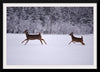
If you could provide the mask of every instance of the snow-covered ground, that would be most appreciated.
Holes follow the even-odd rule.
[[[80,43],[72,43],[69,45],[67,44],[71,41],[71,37],[68,35],[42,35],[42,37],[47,43],[47,45],[43,44],[42,46],[39,40],[32,40],[27,43],[27,45],[24,45],[25,43],[22,44],[21,42],[26,38],[25,34],[7,34],[7,64],[10,65],[92,65],[93,63],[93,34],[87,35],[83,35],[83,37],[85,45],[81,45]],[[81,35],[78,36],[81,37]]]

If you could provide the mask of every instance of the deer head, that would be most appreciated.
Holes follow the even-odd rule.
[[[28,33],[28,30],[25,30],[24,33]]]
[[[73,32],[72,32],[68,35],[72,36],[73,34]]]

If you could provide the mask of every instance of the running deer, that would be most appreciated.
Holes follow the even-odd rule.
[[[43,40],[45,44],[47,44],[44,39],[42,39],[40,31],[39,34],[35,35],[29,35],[27,30],[24,31],[24,33],[26,34],[26,38],[23,42],[22,40],[22,44],[25,40],[26,41],[25,46],[27,44],[29,40],[33,40],[37,39],[40,40],[41,44],[44,44],[42,42]]]
[[[78,38],[74,36],[73,37],[73,32],[69,34],[71,36],[72,40],[69,44],[72,42],[79,42],[83,45],[85,45],[85,43],[83,43],[83,36],[80,37],[82,38]]]

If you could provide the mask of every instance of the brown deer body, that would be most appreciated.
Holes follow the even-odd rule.
[[[45,44],[47,44],[44,39],[42,39],[40,31],[39,34],[35,35],[29,35],[27,30],[24,31],[24,33],[26,34],[26,38],[23,42],[22,40],[22,44],[25,40],[26,41],[25,46],[27,44],[29,40],[33,40],[37,39],[40,40],[41,44],[44,44],[42,42],[43,40]]]
[[[73,37],[73,32],[69,34],[71,36],[72,40],[69,44],[72,42],[79,42],[83,45],[85,45],[85,43],[83,43],[83,36],[80,37],[82,38],[78,38],[74,36]]]

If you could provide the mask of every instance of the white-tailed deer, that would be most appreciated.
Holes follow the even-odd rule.
[[[35,35],[29,35],[27,30],[24,31],[24,33],[26,34],[26,38],[23,42],[22,40],[22,44],[25,40],[26,41],[25,46],[27,44],[29,40],[33,40],[37,39],[40,40],[41,44],[44,44],[42,42],[43,40],[45,44],[47,44],[44,39],[42,39],[40,31],[39,34]]]
[[[71,36],[72,40],[69,44],[72,42],[79,42],[83,45],[85,45],[85,43],[83,43],[83,36],[80,37],[82,38],[78,38],[74,36],[73,37],[73,32],[69,34]]]

